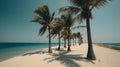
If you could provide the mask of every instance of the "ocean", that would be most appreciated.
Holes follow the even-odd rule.
[[[15,56],[24,54],[24,53],[36,50],[46,48],[48,48],[48,43],[0,43],[0,61],[6,60]],[[51,46],[56,46],[59,44],[57,43],[52,43]],[[62,43],[61,44],[62,46]]]

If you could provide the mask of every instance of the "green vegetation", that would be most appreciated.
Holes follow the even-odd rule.
[[[95,44],[95,45],[108,48],[113,49],[120,51],[120,46],[114,46],[102,44]]]
[[[86,26],[82,26],[80,25],[76,28],[82,27],[86,27],[87,29],[88,45],[87,59],[92,60],[96,60],[96,57],[93,50],[92,39],[91,34],[90,19],[94,18],[92,16],[92,11],[94,8],[98,8],[104,5],[109,1],[111,0],[68,0],[70,3],[74,5],[75,6],[72,6],[62,7],[58,9],[59,13],[61,13],[61,18],[54,18],[54,16],[55,12],[53,12],[52,16],[49,11],[49,9],[47,5],[45,5],[38,7],[39,8],[34,11],[34,12],[39,15],[37,17],[36,15],[33,21],[33,22],[37,22],[41,25],[43,26],[40,29],[39,34],[42,35],[44,34],[47,29],[49,33],[48,35],[49,39],[49,48],[48,52],[51,53],[52,53],[51,44],[51,37],[58,35],[59,35],[59,45],[58,50],[60,50],[60,40],[62,37],[65,43],[64,47],[66,47],[66,41],[68,41],[68,47],[67,51],[71,51],[71,39],[73,39],[73,45],[76,45],[76,41],[78,38],[79,45],[83,42],[82,37],[80,33],[81,32],[76,33],[72,33],[71,27],[74,26],[75,21],[78,20],[79,20],[79,24],[80,22],[81,24],[82,20],[86,20]]]

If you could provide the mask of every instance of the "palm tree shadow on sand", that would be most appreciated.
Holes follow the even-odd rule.
[[[24,56],[37,54],[43,54],[48,53],[48,51],[43,49],[40,50],[31,52],[25,53],[21,56]]]
[[[73,60],[81,61],[90,62],[93,64],[95,64],[93,61],[89,60],[88,61],[85,57],[81,57],[83,56],[79,54],[73,55],[69,55],[66,53],[70,53],[67,51],[63,50],[58,53],[60,54],[56,54],[54,53],[49,55],[52,55],[54,57],[46,58],[43,60],[46,61],[47,59],[48,63],[54,62],[52,61],[56,60],[62,62],[60,63],[66,65],[66,67],[81,67],[81,65]]]

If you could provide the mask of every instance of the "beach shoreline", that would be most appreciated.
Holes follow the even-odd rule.
[[[23,54],[26,53],[39,50],[43,49],[48,47],[48,43],[0,43],[0,62],[3,61],[8,60],[9,59]],[[59,44],[57,43],[51,43],[51,44],[53,47]],[[61,45],[63,44],[62,42]]]
[[[39,66],[46,67],[57,67],[55,66],[60,67],[119,67],[120,65],[120,59],[119,61],[120,52],[116,50],[106,48],[95,45],[94,46],[94,51],[96,55],[97,59],[98,60],[92,61],[90,61],[86,59],[87,51],[87,43],[83,43],[83,44],[79,46],[77,45],[75,46],[71,46],[71,50],[72,50],[71,52],[67,52],[67,48],[63,48],[63,46],[61,46],[61,50],[59,52],[57,49],[58,46],[56,46],[52,47],[53,51],[53,53],[51,53],[51,54],[46,51],[48,51],[47,49],[49,48],[39,49],[41,50],[36,50],[29,52],[23,54],[9,59],[4,61],[0,62],[0,67],[41,67]]]

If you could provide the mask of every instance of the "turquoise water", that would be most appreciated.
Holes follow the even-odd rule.
[[[48,43],[0,43],[0,61],[6,60],[15,56],[23,54],[23,53],[35,50],[39,49],[46,48],[48,47]],[[58,43],[52,43],[52,46],[54,46],[58,45]]]

